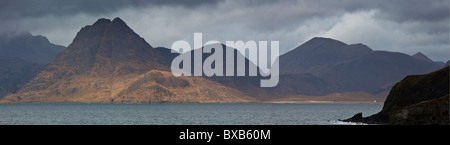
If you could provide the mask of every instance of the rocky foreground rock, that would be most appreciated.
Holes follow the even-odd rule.
[[[374,124],[410,125],[429,125],[433,124],[444,125],[450,125],[449,118],[449,68],[448,66],[440,70],[424,75],[414,75],[408,76],[394,86],[390,92],[382,110],[378,113],[368,117],[363,118],[361,113],[360,113],[348,119],[342,120],[348,122],[360,122]]]

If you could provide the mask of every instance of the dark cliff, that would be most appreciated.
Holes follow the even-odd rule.
[[[442,69],[425,75],[412,75],[408,76],[394,86],[390,92],[385,102],[382,110],[376,114],[365,118],[357,117],[353,117],[343,121],[383,124],[406,125],[427,125],[432,124],[449,125],[449,66]]]

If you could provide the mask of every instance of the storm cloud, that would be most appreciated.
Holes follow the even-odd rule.
[[[246,41],[251,40],[280,41],[281,54],[292,49],[314,37],[328,37],[348,43],[363,43],[376,50],[387,50],[413,54],[420,51],[435,60],[444,61],[449,60],[449,22],[449,0],[443,0],[349,0],[248,0],[244,1],[236,0],[208,0],[204,1],[184,0],[177,1],[157,0],[104,0],[92,1],[84,0],[72,1],[50,0],[5,0],[0,7],[0,32],[13,31],[29,31],[35,35],[40,34],[48,37],[51,42],[67,46],[71,43],[76,34],[83,26],[91,24],[101,17],[112,19],[119,16],[137,33],[153,46],[159,46],[170,47],[173,42],[179,40],[187,40],[192,42],[194,32],[202,32],[204,41],[211,40],[217,40],[221,42],[241,40]]]

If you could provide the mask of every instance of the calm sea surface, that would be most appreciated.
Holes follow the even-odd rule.
[[[251,103],[247,104],[0,104],[0,125],[7,125],[22,124],[31,125],[39,125],[43,124],[62,125],[68,124],[73,125],[95,124],[132,125],[136,124],[143,125],[245,125],[322,125],[347,124],[336,120],[348,118],[359,112],[363,112],[363,116],[368,116],[379,112],[382,108],[383,104],[282,104]]]

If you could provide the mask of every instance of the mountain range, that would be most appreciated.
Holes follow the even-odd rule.
[[[170,66],[166,65],[167,61],[164,55],[150,45],[130,28],[119,17],[113,20],[105,19],[100,19],[92,25],[85,26],[79,31],[71,44],[62,52],[48,66],[16,93],[6,96],[2,101],[9,102],[76,102],[89,103],[93,102],[100,103],[144,103],[167,102],[244,102],[255,101],[253,98],[249,97],[237,90],[231,88],[227,88],[217,83],[198,77],[174,77],[169,71]]]
[[[337,40],[326,38],[315,37],[291,51],[280,56],[280,72],[281,74],[279,86],[283,88],[283,92],[289,96],[299,96],[298,98],[306,98],[301,95],[316,96],[341,97],[342,101],[346,100],[351,101],[356,97],[366,96],[363,98],[359,98],[367,101],[371,99],[375,99],[383,101],[389,91],[394,83],[402,79],[407,75],[428,73],[443,67],[431,62],[424,61],[402,53],[382,51],[375,51],[363,44],[346,44]],[[284,91],[287,87],[302,92]],[[326,97],[324,101],[330,99]]]
[[[174,77],[170,71],[170,64],[176,56],[203,50],[203,48],[197,49],[182,54],[171,53],[170,49],[162,47],[154,48],[130,28],[124,21],[119,18],[112,20],[101,18],[93,24],[85,26],[79,31],[71,44],[59,54],[53,53],[45,53],[55,57],[47,64],[42,60],[43,65],[34,70],[27,70],[23,68],[33,68],[25,65],[16,70],[30,74],[22,83],[15,90],[3,94],[2,102],[18,103],[37,102],[68,102],[97,103],[147,103],[170,102],[285,102],[312,101],[339,101],[343,102],[384,100],[394,84],[408,75],[423,74],[437,70],[443,67],[418,55],[412,56],[397,52],[375,51],[363,44],[346,44],[337,40],[317,37],[280,56],[280,78],[278,86],[271,88],[259,88],[260,75],[249,77],[208,77],[204,75],[200,77]],[[235,54],[233,58],[235,63],[237,58],[245,56],[234,50]],[[246,70],[254,63],[245,58]],[[212,53],[202,53],[203,61]],[[233,49],[222,44],[223,51]],[[48,48],[53,51],[59,49]],[[223,62],[227,62],[225,56]],[[13,76],[8,78],[14,80]]]

